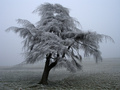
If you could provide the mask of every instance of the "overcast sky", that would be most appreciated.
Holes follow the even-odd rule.
[[[4,30],[11,26],[18,26],[16,22],[16,19],[26,19],[32,22],[32,23],[36,23],[40,18],[37,14],[33,14],[32,11],[36,9],[39,5],[46,3],[44,2],[54,3],[52,4],[56,3],[60,4],[70,9],[70,14],[73,18],[74,17],[81,23],[82,27],[83,30],[88,31],[86,30],[96,31],[97,33],[104,34],[111,36],[114,39],[115,43],[109,42],[100,44],[100,49],[102,53],[103,58],[116,58],[120,57],[120,0],[0,0],[0,66],[9,66],[17,64],[23,61],[24,61],[24,57],[20,54],[23,53],[22,49],[22,45],[24,44],[21,44],[22,38],[18,37],[20,36],[11,31],[11,32],[8,33]]]

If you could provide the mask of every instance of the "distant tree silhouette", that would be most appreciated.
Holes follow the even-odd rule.
[[[81,55],[79,54],[79,50],[83,50],[84,51],[84,55],[87,56],[93,55],[94,56],[96,61],[101,60],[102,60],[101,53],[99,50],[99,43],[103,41],[104,37],[113,41],[111,37],[106,35],[100,34],[95,33],[97,32],[93,32],[89,31],[85,32],[78,28],[77,24],[79,24],[80,23],[69,15],[69,9],[66,8],[58,4],[53,4],[47,3],[41,5],[35,10],[32,12],[38,12],[38,13],[41,17],[39,21],[34,25],[30,22],[27,20],[18,19],[17,22],[20,24],[22,24],[22,27],[11,27],[7,29],[7,31],[12,30],[16,33],[19,33],[20,35],[24,40],[24,44],[26,59],[26,63],[34,63],[43,59],[46,58],[45,66],[44,69],[41,81],[38,83],[43,84],[47,84],[47,82],[50,70],[55,67],[66,67],[67,69],[68,70],[74,72],[79,69],[81,69],[81,65],[80,62],[82,59]]]

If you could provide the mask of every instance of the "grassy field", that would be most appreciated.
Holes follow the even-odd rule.
[[[114,59],[104,59],[103,62],[101,62],[97,64],[94,61],[94,60],[85,59],[82,63],[83,67],[83,70],[75,73],[71,73],[67,71],[64,69],[59,69],[53,70],[50,72],[49,79],[49,83],[46,87],[46,85],[41,85],[37,84],[40,80],[42,75],[43,67],[38,64],[34,65],[19,66],[9,67],[0,67],[0,90],[49,90],[64,90],[62,89],[69,90],[120,90],[120,59],[116,59],[112,58]]]

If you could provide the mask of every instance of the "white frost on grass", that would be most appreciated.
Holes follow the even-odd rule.
[[[50,89],[76,89],[85,89],[83,90],[90,89],[101,89],[99,90],[106,89],[111,90],[111,89],[115,90],[120,89],[120,59],[104,59],[103,62],[98,63],[100,64],[95,64],[94,60],[90,60],[84,60],[82,63],[83,67],[83,71],[78,72],[74,74],[65,71],[65,69],[57,69],[54,71],[53,69],[50,73],[49,80],[49,85],[45,86],[37,84],[39,81],[42,75],[43,70],[38,68],[42,68],[40,66],[36,64],[36,69],[34,65],[30,67],[30,65],[22,67],[12,68],[1,68],[0,71],[0,89],[5,90],[20,90],[18,89],[22,88],[22,90],[28,90]]]

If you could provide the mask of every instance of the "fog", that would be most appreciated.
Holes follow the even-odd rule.
[[[103,58],[116,58],[120,57],[120,42],[119,38],[120,32],[120,0],[76,0],[67,1],[63,0],[19,0],[1,0],[0,5],[0,49],[0,66],[9,66],[17,64],[25,60],[21,53],[23,53],[22,49],[22,45],[24,44],[21,43],[23,39],[19,37],[19,35],[12,32],[7,33],[5,30],[9,27],[12,26],[18,26],[16,22],[16,19],[26,19],[32,22],[32,23],[36,23],[40,18],[37,14],[33,14],[32,11],[36,9],[39,5],[44,4],[45,2],[54,3],[52,4],[56,3],[60,4],[70,9],[70,15],[75,18],[79,21],[82,27],[82,30],[88,31],[86,30],[95,31],[98,33],[103,34],[105,34],[110,36],[114,39],[115,43],[109,42],[110,41],[101,43],[100,45],[100,49],[102,53]]]

